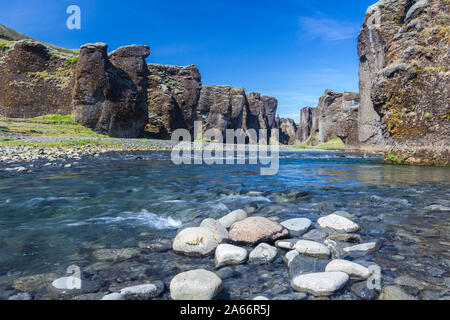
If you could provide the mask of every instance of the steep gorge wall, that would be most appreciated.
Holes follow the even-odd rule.
[[[71,98],[74,79],[73,60],[56,52],[50,48],[32,40],[22,40],[14,43],[9,50],[1,50],[3,54],[0,61],[0,115],[11,117],[34,117],[52,113],[67,114],[72,113]]]
[[[318,106],[314,108],[308,107],[302,109],[300,113],[300,123],[297,131],[295,135],[295,144],[305,144],[314,146],[320,143],[325,143],[336,138],[340,138],[344,143],[347,149],[355,149],[359,148],[358,131],[359,93],[343,92],[342,93],[326,90],[323,96],[319,98]]]
[[[138,46],[134,45],[120,48],[107,55],[107,45],[103,43],[82,45],[78,62],[75,69],[75,84],[72,103],[74,112],[74,119],[83,125],[113,137],[124,137],[128,138],[139,137],[142,133],[148,119],[147,92],[147,80],[149,72],[145,59],[150,53],[148,46]]]
[[[107,45],[103,43],[83,44],[77,57],[63,54],[42,43],[30,39],[7,43],[9,47],[1,47],[0,66],[0,114],[8,117],[23,118],[40,116],[53,113],[66,114],[74,113],[74,119],[81,124],[101,133],[116,137],[139,137],[145,134],[149,137],[167,139],[175,129],[186,129],[194,134],[194,121],[203,121],[203,129],[217,129],[225,135],[225,129],[265,129],[269,130],[276,127],[275,117],[277,108],[277,100],[254,92],[246,94],[244,89],[227,86],[202,86],[201,76],[196,66],[178,66],[147,64],[145,60],[150,54],[149,47],[136,45],[122,47],[108,54]]]
[[[358,51],[360,59],[360,87],[361,99],[359,137],[363,149],[384,149],[386,161],[397,163],[438,165],[449,165],[449,150],[448,143],[450,128],[449,88],[448,51],[450,36],[450,2],[441,0],[384,0],[376,3],[368,9],[358,41]]]

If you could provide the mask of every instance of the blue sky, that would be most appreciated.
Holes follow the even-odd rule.
[[[180,65],[196,64],[202,75],[202,82],[206,85],[228,85],[245,87],[247,92],[256,91],[276,97],[279,102],[278,114],[283,117],[289,117],[298,122],[300,109],[306,106],[315,106],[324,89],[358,91],[357,37],[366,9],[376,0],[348,0],[344,1],[326,0],[254,0],[237,1],[208,0],[136,1],[61,0],[55,1],[18,0],[10,1],[1,0],[0,22],[26,35],[67,48],[77,48],[87,42],[107,42],[110,50],[129,44],[148,44],[152,50],[147,62]],[[81,8],[81,30],[67,30],[66,25],[66,8],[73,3]]]

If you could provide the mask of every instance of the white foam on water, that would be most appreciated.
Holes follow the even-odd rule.
[[[188,201],[185,200],[165,200],[167,201],[163,201],[163,203],[184,203]]]
[[[79,200],[86,199],[86,197],[57,197],[51,196],[45,198],[39,197],[33,198],[27,201],[27,203],[29,203],[33,204],[37,202],[51,201],[68,200],[66,201]]]
[[[179,228],[183,223],[179,220],[175,219],[171,217],[161,217],[154,213],[150,212],[143,208],[140,212],[123,212],[117,216],[112,216],[96,217],[90,218],[86,220],[73,223],[65,224],[68,226],[79,226],[89,224],[110,224],[131,222],[133,223],[139,222],[139,225],[145,225],[159,229],[164,229]]]
[[[248,201],[256,201],[267,202],[271,202],[271,200],[265,197],[261,196],[254,196],[236,195],[229,195],[221,198],[221,201],[229,202],[241,200]]]

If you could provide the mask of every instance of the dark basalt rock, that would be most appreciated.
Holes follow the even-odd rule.
[[[71,96],[74,80],[72,63],[67,57],[62,55],[50,48],[36,41],[30,40],[22,40],[14,43],[10,50],[4,52],[0,62],[0,114],[8,117],[17,118],[34,117],[52,113],[65,114],[70,114],[72,110],[71,105]]]
[[[197,119],[202,121],[204,129],[215,129],[223,135],[224,140],[226,136],[226,129],[238,129],[242,128],[244,111],[247,107],[247,102],[244,89],[227,86],[202,86],[200,97],[198,104],[197,111]]]
[[[362,149],[385,151],[384,158],[386,162],[401,164],[449,165],[448,135],[450,128],[448,103],[449,99],[448,45],[449,35],[448,25],[445,18],[449,8],[449,3],[437,0],[427,0],[419,1],[402,0],[398,1],[379,1],[367,10],[362,29],[358,39],[358,52],[360,60],[360,85],[361,103],[359,117],[359,137]]]
[[[297,145],[304,144],[308,144],[313,145],[317,144],[317,136],[319,128],[319,119],[318,108],[306,107],[300,110],[300,123],[295,135],[295,144]]]
[[[148,78],[148,90],[147,97],[149,116],[149,120],[145,130],[148,133],[157,138],[169,138],[171,133],[177,129],[187,129],[193,134],[194,122],[197,117],[197,106],[200,95],[201,85],[201,76],[196,66],[193,65],[184,67],[153,64],[148,64],[150,74]]]
[[[281,118],[277,116],[276,121],[276,128],[280,129],[279,135],[280,143],[287,145],[291,145],[295,144],[296,138],[296,133],[298,129],[296,124],[293,120],[288,118],[288,119]]]
[[[149,73],[145,59],[150,53],[148,46],[132,46],[122,47],[107,56],[107,45],[102,43],[82,45],[76,71],[73,98],[74,117],[76,121],[86,126],[110,136],[132,138],[139,137],[142,133],[148,119],[148,111],[146,102],[147,96],[147,77]]]
[[[359,94],[347,92],[341,93],[337,93],[330,90],[326,90],[324,95],[319,100],[319,132],[318,139],[319,143],[327,142],[336,138],[340,138],[344,143],[347,149],[356,149],[359,147],[358,132],[358,121],[359,99]]]

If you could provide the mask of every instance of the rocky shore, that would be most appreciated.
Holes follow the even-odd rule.
[[[173,240],[149,241],[141,240],[138,247],[115,249],[95,246],[85,247],[84,251],[92,256],[96,262],[81,271],[81,286],[73,288],[73,284],[78,278],[71,276],[59,277],[55,273],[39,274],[17,278],[11,285],[15,291],[7,298],[11,300],[50,299],[96,300],[142,300],[155,299],[196,300],[227,299],[227,290],[241,290],[237,288],[229,288],[223,281],[232,277],[239,277],[239,266],[247,266],[247,277],[257,278],[269,268],[280,273],[279,283],[269,290],[253,296],[253,300],[289,300],[342,299],[417,300],[417,292],[433,288],[432,284],[417,280],[407,275],[396,277],[392,285],[384,285],[380,278],[383,266],[379,266],[364,257],[378,250],[383,244],[374,239],[364,242],[357,233],[361,226],[348,218],[354,215],[344,211],[339,211],[321,217],[315,224],[307,218],[295,218],[280,222],[277,216],[266,217],[251,215],[251,210],[237,209],[218,219],[206,218],[197,226],[185,226],[180,229]],[[181,265],[184,257],[198,261],[197,265],[203,265],[207,268],[180,267],[185,270],[168,279],[164,277],[158,278],[156,270],[144,262],[147,255],[169,254],[175,252]],[[273,273],[267,273],[263,281],[277,281]],[[286,272],[288,277],[280,275]],[[145,233],[140,236],[145,240]]]

